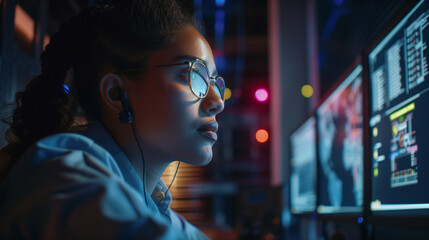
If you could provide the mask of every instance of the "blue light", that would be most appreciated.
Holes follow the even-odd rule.
[[[63,88],[65,93],[68,94],[69,94],[70,91],[68,85],[67,84],[63,84]]]
[[[223,7],[225,4],[225,0],[216,0],[215,3],[216,1],[216,6],[219,7]]]
[[[335,27],[340,16],[348,14],[349,12],[347,9],[343,8],[339,8],[337,9],[333,9],[333,10],[330,15],[323,30],[321,40],[323,42],[327,42],[333,31]]]
[[[225,22],[225,11],[222,9],[218,9],[220,10],[216,10],[215,15],[215,22],[214,26],[215,30],[215,48],[218,49],[223,49],[224,42]]]
[[[202,0],[193,0],[194,7],[202,7]]]
[[[317,213],[312,213],[311,216],[312,221],[313,220],[317,220]]]
[[[202,22],[203,18],[202,0],[193,0],[194,10],[194,15],[195,19],[201,22]]]
[[[282,223],[283,227],[287,227],[290,226],[292,219],[291,213],[290,213],[289,209],[285,208],[284,208],[282,212]]]
[[[358,222],[359,224],[363,222],[363,217],[359,217],[358,220]]]
[[[215,18],[216,22],[224,22],[225,20],[225,11],[223,10],[216,10],[215,14]]]
[[[345,0],[334,0],[334,4],[338,6],[342,5],[344,1]]]
[[[221,35],[224,31],[224,22],[216,22],[215,25],[215,30],[217,33],[221,33]]]
[[[225,72],[226,65],[226,61],[225,57],[214,57],[214,59],[218,72]]]

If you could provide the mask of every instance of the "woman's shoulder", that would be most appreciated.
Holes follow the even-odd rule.
[[[60,133],[46,137],[38,141],[25,152],[18,161],[17,165],[31,170],[32,169],[38,168],[55,160],[59,164],[63,164],[79,166],[84,166],[102,168],[117,175],[122,176],[120,171],[116,164],[114,159],[108,151],[94,142],[93,140],[83,135],[75,133]]]
[[[55,134],[44,138],[40,140],[35,143],[35,149],[42,149],[48,151],[53,151],[84,150],[88,150],[92,148],[94,144],[93,140],[83,135],[75,133],[58,133],[60,134]]]

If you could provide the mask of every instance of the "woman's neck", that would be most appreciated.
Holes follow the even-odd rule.
[[[111,122],[105,121],[103,123],[127,157],[143,182],[143,164],[142,155],[133,133],[131,124],[119,124],[116,122]],[[140,139],[139,143],[143,154],[146,168],[145,175],[145,183],[146,191],[151,195],[165,170],[173,160],[160,150],[146,143]]]
[[[167,157],[163,154],[157,150],[150,147],[143,143],[141,145],[145,163],[146,170],[144,182],[145,180],[146,190],[151,195],[164,172],[168,166],[172,161]],[[131,163],[138,173],[140,178],[143,180],[143,163],[141,154],[137,146],[137,153],[135,148],[128,150],[124,150]],[[136,143],[128,145],[137,145]],[[125,146],[123,149],[127,147]]]

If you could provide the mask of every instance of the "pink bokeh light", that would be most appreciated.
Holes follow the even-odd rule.
[[[265,89],[262,88],[255,91],[255,97],[258,101],[262,102],[265,102],[268,98],[268,91]]]

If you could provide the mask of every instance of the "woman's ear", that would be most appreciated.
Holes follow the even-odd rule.
[[[122,112],[123,108],[118,90],[123,88],[124,84],[124,81],[119,75],[111,73],[108,74],[107,74],[101,79],[99,89],[100,87],[100,93],[101,97],[104,102],[104,104],[114,111],[114,112],[118,114]]]

